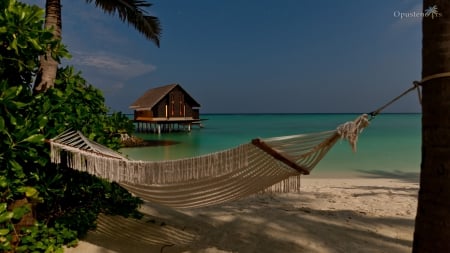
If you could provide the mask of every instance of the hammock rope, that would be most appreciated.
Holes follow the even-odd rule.
[[[410,88],[405,91],[390,101],[377,109],[367,114],[371,116],[372,117],[368,120],[374,119],[373,118],[386,108],[407,94],[413,90],[417,90],[420,105],[421,103],[422,105],[422,95],[421,91],[420,86],[422,86],[427,82],[434,79],[438,79],[443,78],[450,77],[450,72],[441,72],[443,73],[438,73],[426,76],[421,79],[423,80],[417,81],[413,81],[413,87]]]
[[[447,75],[442,76],[442,75],[434,75],[426,78],[421,81],[413,81],[413,86],[406,90],[402,93],[382,106],[373,111],[367,114],[371,116],[370,120],[372,119],[379,114],[386,108],[410,92],[414,90],[417,90],[418,94],[419,102],[421,105],[422,98],[420,86],[425,82],[432,79],[447,76]],[[446,73],[446,74],[450,74],[450,73]]]
[[[354,121],[339,125],[336,130],[263,139],[255,139],[248,143],[226,150],[205,155],[183,159],[160,161],[138,161],[130,160],[118,153],[88,139],[78,131],[70,130],[66,131],[49,141],[51,149],[51,161],[56,164],[63,164],[70,168],[88,173],[107,180],[116,182],[137,196],[145,200],[177,208],[189,208],[213,205],[235,200],[261,191],[272,192],[294,192],[300,190],[300,176],[308,174],[318,163],[339,139],[346,139],[355,151],[359,132],[369,125],[368,115],[363,114]]]

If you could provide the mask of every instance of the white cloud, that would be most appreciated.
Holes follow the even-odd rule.
[[[137,60],[123,56],[116,55],[112,54],[100,53],[96,53],[74,52],[72,58],[68,63],[78,66],[84,73],[87,69],[95,71],[98,74],[104,75],[105,74],[111,77],[121,80],[126,80],[146,74],[148,74],[156,70],[156,66]]]
[[[418,3],[408,9],[403,9],[393,10],[392,14],[394,21],[390,26],[394,29],[403,29],[409,27],[420,26],[422,19],[419,15],[415,15],[422,13],[422,3]]]
[[[157,69],[154,65],[123,56],[103,53],[90,53],[77,51],[72,53],[72,59],[65,61],[64,64],[73,65],[75,69],[82,72],[82,76],[90,83],[101,90],[106,94],[110,95],[123,93],[127,85],[131,84],[130,80],[151,73]]]

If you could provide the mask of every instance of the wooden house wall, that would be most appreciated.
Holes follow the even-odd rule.
[[[153,111],[153,115],[156,117],[193,117],[194,113],[191,105],[186,100],[187,96],[180,88],[175,88],[170,92],[154,106]],[[167,116],[166,113],[166,104],[167,106]]]
[[[199,110],[197,107],[196,109],[192,109],[192,115],[193,119],[200,119],[200,115]]]
[[[185,115],[185,104],[184,100],[185,94],[179,88],[175,88],[168,94],[169,96],[169,117],[183,117],[188,115]]]
[[[168,100],[166,97],[162,99],[153,107],[155,117],[166,117],[166,105],[168,104]]]
[[[152,118],[153,116],[153,112],[149,110],[138,110],[140,111],[135,110],[134,113],[134,119],[137,120],[147,120]]]

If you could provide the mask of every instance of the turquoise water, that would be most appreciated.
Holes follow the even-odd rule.
[[[121,151],[132,159],[143,160],[155,160],[174,159],[206,154],[212,152],[234,147],[257,137],[271,137],[329,130],[333,130],[339,125],[356,118],[359,114],[208,114],[201,117],[208,120],[203,121],[204,128],[195,127],[191,132],[172,133],[159,135],[153,134],[135,134],[143,139],[163,141],[172,145],[122,149]],[[340,140],[315,169],[312,174],[333,173],[333,174],[358,173],[362,172],[374,175],[395,175],[418,174],[420,164],[421,128],[421,114],[381,114],[371,121],[371,125],[360,135],[357,152],[353,153],[347,142]]]

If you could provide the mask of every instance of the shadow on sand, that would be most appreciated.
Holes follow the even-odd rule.
[[[419,183],[420,176],[420,172],[408,172],[397,170],[393,171],[375,170],[360,170],[357,172],[362,173],[361,177],[374,178],[387,178],[400,180],[406,182],[415,183]]]
[[[143,207],[149,215],[138,221],[119,217],[103,216],[99,219],[99,230],[90,233],[85,240],[93,244],[103,247],[105,252],[113,251],[118,252],[169,252],[243,252],[247,253],[256,252],[276,253],[295,252],[332,252],[336,253],[353,252],[386,252],[395,253],[410,252],[412,241],[398,235],[395,229],[410,228],[414,227],[414,220],[409,218],[395,217],[377,217],[369,216],[364,213],[350,210],[319,210],[303,207],[293,203],[291,199],[285,199],[280,195],[275,197],[267,196],[261,198],[253,197],[234,202],[227,205],[182,211],[147,203]],[[376,223],[376,229],[369,227]]]

